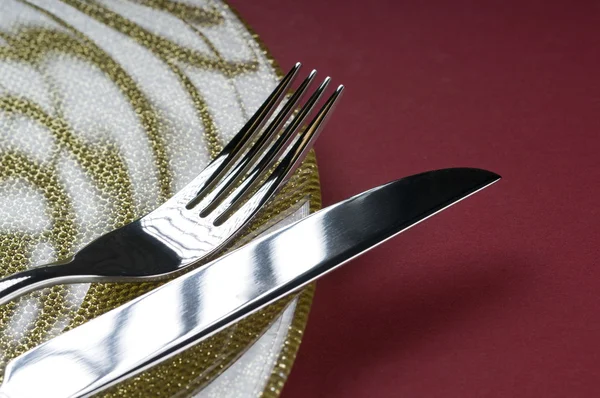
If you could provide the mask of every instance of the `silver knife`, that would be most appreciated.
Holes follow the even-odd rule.
[[[500,179],[499,175],[480,169],[456,168],[428,172],[404,178],[370,190],[320,211],[283,229],[278,230],[200,268],[190,272],[132,301],[57,337],[17,357],[8,364],[0,391],[1,398],[55,398],[88,397],[167,359],[284,296],[300,288],[364,252]]]

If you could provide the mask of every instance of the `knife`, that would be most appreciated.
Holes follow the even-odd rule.
[[[404,178],[370,190],[327,208],[289,226],[278,230],[208,264],[184,275],[134,300],[61,335],[13,359],[7,366],[0,392],[1,398],[57,398],[88,397],[167,359],[284,296],[300,288],[364,252],[500,179],[499,175],[481,169],[455,168],[427,172]]]

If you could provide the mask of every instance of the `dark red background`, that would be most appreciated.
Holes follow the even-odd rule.
[[[324,206],[388,181],[424,170],[455,166],[472,166],[491,169],[505,178],[499,183],[383,245],[319,282],[305,339],[282,398],[335,397],[600,397],[600,272],[598,268],[600,177],[600,4],[590,1],[366,1],[231,0],[232,4],[258,33],[284,70],[298,60],[348,86],[344,97],[316,147],[321,172]]]

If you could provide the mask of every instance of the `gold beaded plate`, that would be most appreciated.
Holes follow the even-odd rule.
[[[218,0],[0,0],[0,276],[67,257],[98,236],[127,223],[152,210],[192,179],[239,129],[275,86],[282,74],[254,34],[227,5]],[[277,397],[293,364],[312,299],[313,286],[299,294],[284,299],[170,360],[99,395],[105,397]],[[157,286],[153,283],[62,285],[35,292],[0,308],[0,381],[8,360]],[[278,223],[288,222],[320,207],[319,179],[314,156],[312,152],[280,195],[266,207],[247,234],[246,240]]]

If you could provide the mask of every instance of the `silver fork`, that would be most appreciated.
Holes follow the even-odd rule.
[[[189,184],[154,211],[135,221],[100,237],[83,248],[70,259],[20,272],[0,280],[0,305],[36,289],[57,284],[102,281],[134,281],[160,278],[197,263],[215,253],[239,234],[242,229],[268,200],[282,187],[302,161],[324,126],[343,90],[340,85],[327,100],[306,128],[298,134],[302,125],[324,92],[330,80],[326,78],[300,109],[290,123],[285,126],[316,74],[313,70],[266,127],[262,128],[280,103],[296,76],[301,65],[297,62],[254,115],[213,161]]]

